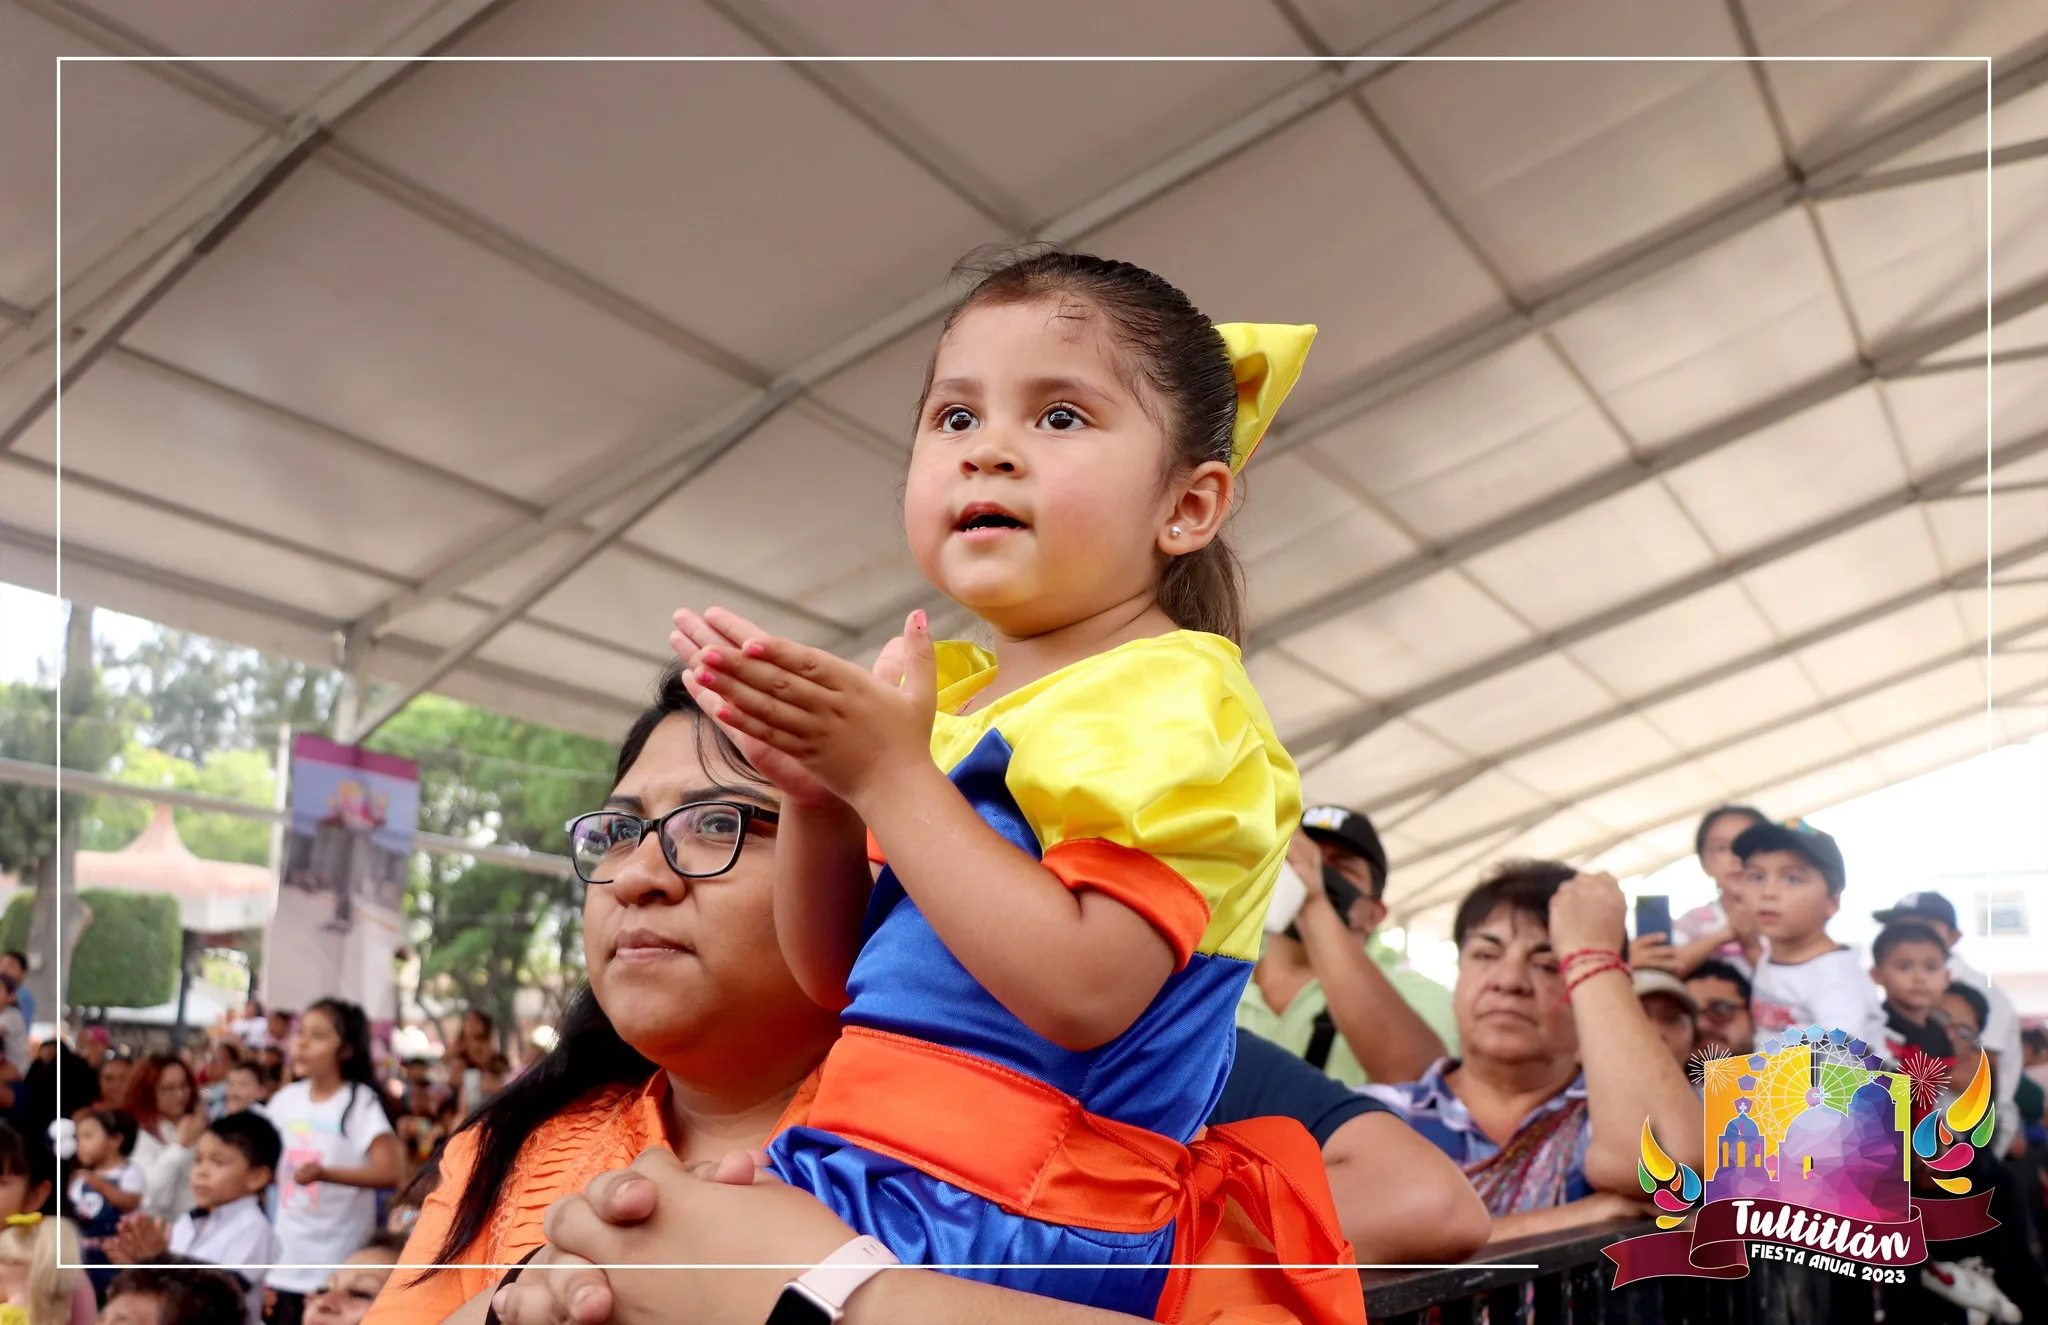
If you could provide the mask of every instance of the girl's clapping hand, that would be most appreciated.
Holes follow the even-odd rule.
[[[792,761],[838,798],[855,804],[888,770],[928,761],[936,691],[936,664],[925,613],[912,612],[902,636],[885,647],[872,672],[823,651],[745,629],[748,624],[715,607],[706,616],[705,623],[738,644],[716,644],[698,651],[694,684],[709,692],[705,707],[721,724]],[[764,767],[779,785],[782,777]]]
[[[839,798],[794,758],[719,717],[724,702],[704,687],[698,670],[703,652],[715,648],[739,656],[748,640],[770,638],[763,629],[727,610],[714,608],[705,617],[683,608],[673,614],[676,629],[670,635],[670,645],[684,664],[683,682],[692,699],[733,740],[748,763],[777,786],[787,803],[820,809],[838,804]],[[721,624],[715,625],[707,618],[714,616]]]

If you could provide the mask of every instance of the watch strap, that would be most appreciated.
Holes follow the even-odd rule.
[[[804,1288],[810,1296],[828,1306],[836,1320],[854,1292],[880,1271],[899,1264],[898,1258],[878,1239],[864,1235],[847,1242],[794,1282]]]

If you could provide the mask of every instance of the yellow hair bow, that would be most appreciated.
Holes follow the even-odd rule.
[[[1319,329],[1313,325],[1231,323],[1217,324],[1233,366],[1238,397],[1230,470],[1234,473],[1241,471],[1261,441],[1281,405],[1301,375],[1305,359]]]

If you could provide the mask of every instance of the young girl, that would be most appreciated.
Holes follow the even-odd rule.
[[[76,1166],[66,1192],[70,1212],[77,1221],[82,1244],[95,1265],[107,1263],[99,1253],[102,1243],[112,1240],[124,1215],[141,1205],[146,1187],[146,1174],[131,1158],[139,1134],[135,1119],[119,1110],[96,1108],[81,1113],[75,1122]]]
[[[78,1232],[70,1223],[54,1218],[57,1213],[57,1158],[46,1145],[32,1144],[5,1122],[0,1122],[0,1229],[26,1229],[42,1239],[63,1238],[61,1265],[79,1266]],[[90,1280],[73,1269],[25,1292],[24,1296],[72,1294],[68,1316],[72,1325],[91,1325],[99,1311]],[[44,1249],[39,1244],[29,1260],[29,1274],[21,1277],[25,1286],[37,1278],[35,1257]],[[45,1319],[67,1321],[51,1299]],[[49,1271],[58,1266],[55,1243],[49,1243]],[[0,1303],[12,1299],[12,1285],[0,1290]],[[17,1235],[11,1250],[18,1255],[24,1248]],[[0,1325],[8,1325],[4,1313],[0,1313]],[[9,1253],[0,1249],[0,1263]]]
[[[1189,1152],[1230,1068],[1234,1009],[1257,954],[1268,896],[1300,812],[1298,777],[1240,663],[1241,574],[1222,537],[1241,469],[1300,370],[1314,327],[1215,327],[1165,280],[1126,263],[1048,252],[989,273],[948,318],[928,373],[906,486],[905,517],[913,552],[930,582],[992,627],[994,650],[931,642],[920,611],[870,673],[830,655],[767,636],[728,612],[678,613],[674,638],[699,698],[783,791],[775,892],[776,930],[799,982],[819,1003],[844,1009],[845,1033],[826,1061],[806,1120],[771,1143],[770,1166],[909,1262],[947,1266],[1007,1286],[1166,1320],[1185,1307],[1188,1277],[1165,1267],[1194,1259],[1228,1193],[1248,1209],[1278,1191],[1292,1227],[1324,1239],[1282,1247],[1281,1261],[1346,1261],[1313,1145],[1302,1132],[1305,1195],[1287,1195],[1288,1174],[1220,1140]],[[1326,1319],[1363,1319],[1354,1275],[1331,1295]]]
[[[373,1063],[368,1021],[360,1006],[329,998],[309,1007],[295,1028],[290,1057],[303,1078],[277,1091],[266,1107],[282,1139],[284,1151],[278,1170],[279,1205],[275,1226],[283,1251],[267,1282],[278,1298],[271,1319],[275,1325],[299,1325],[307,1296],[327,1279],[326,1267],[340,1263],[372,1236],[377,1226],[377,1189],[394,1187],[400,1178],[400,1154]]]
[[[33,1213],[10,1215],[0,1225],[0,1325],[61,1325],[78,1320],[79,1286],[85,1281],[79,1267],[81,1253],[75,1233],[66,1221]],[[88,1323],[94,1318],[89,1309],[81,1319]]]

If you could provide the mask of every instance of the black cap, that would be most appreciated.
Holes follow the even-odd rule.
[[[1822,872],[1831,892],[1840,892],[1846,883],[1846,865],[1834,837],[1796,818],[1783,824],[1769,822],[1753,825],[1738,836],[1731,845],[1734,853],[1746,862],[1753,855],[1773,851],[1789,851],[1802,856]]]
[[[1921,891],[1904,895],[1893,907],[1873,913],[1875,919],[1887,925],[1895,921],[1923,921],[1937,923],[1951,929],[1959,929],[1956,912],[1952,904],[1939,892]]]
[[[1373,871],[1375,897],[1384,893],[1388,875],[1388,857],[1368,816],[1337,805],[1322,805],[1304,810],[1301,823],[1303,831],[1314,841],[1334,844],[1362,857]]]

